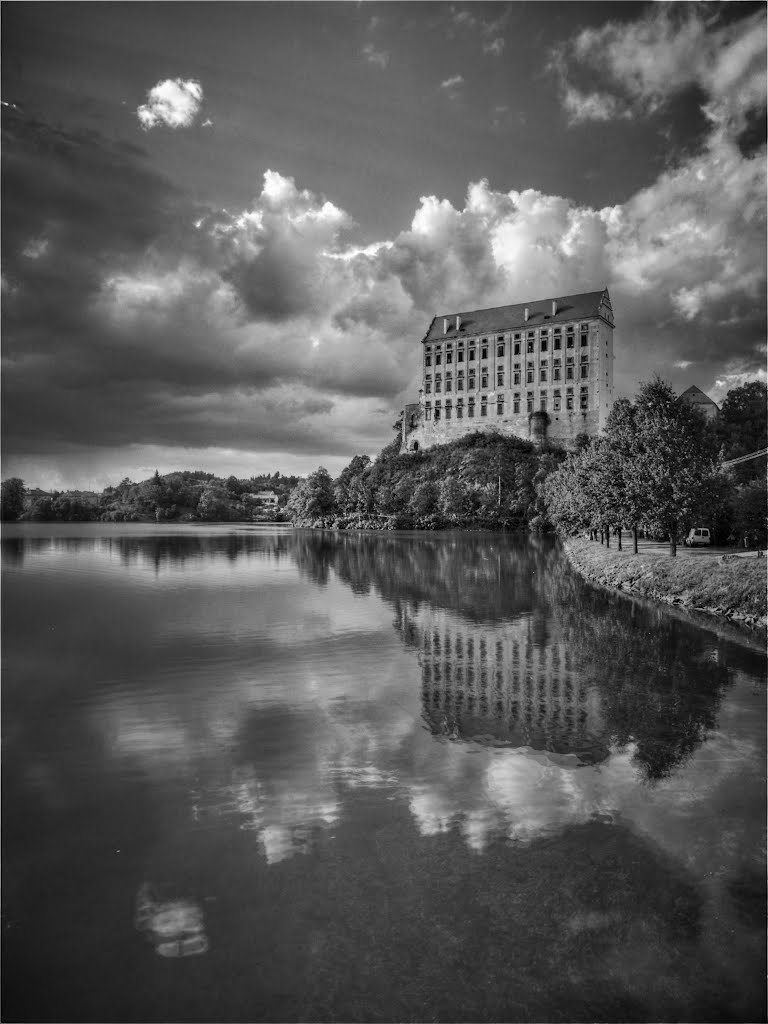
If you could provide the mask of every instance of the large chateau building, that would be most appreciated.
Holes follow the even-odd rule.
[[[421,342],[423,375],[418,403],[406,405],[403,418],[403,450],[416,450],[447,442],[469,432],[493,427],[508,435],[539,441],[572,442],[580,432],[595,436],[604,426],[613,404],[613,313],[607,289],[498,307],[435,316]]]

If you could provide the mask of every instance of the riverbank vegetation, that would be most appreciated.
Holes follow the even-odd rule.
[[[765,457],[747,461],[729,470],[722,464],[745,454],[743,447],[765,448],[765,384],[749,385],[728,394],[720,422],[712,425],[658,377],[642,387],[634,403],[622,398],[613,406],[604,435],[590,440],[580,451],[571,454],[558,469],[547,477],[541,488],[546,513],[561,535],[587,534],[610,543],[611,534],[621,543],[621,528],[632,529],[636,553],[638,530],[669,540],[670,554],[675,555],[678,542],[693,527],[708,526],[719,541],[743,539],[745,543],[765,546],[767,538]]]
[[[156,471],[152,478],[136,483],[126,478],[117,487],[108,487],[100,493],[85,491],[48,492],[37,489],[25,489],[20,478],[11,478],[2,482],[2,517],[4,521],[65,522],[99,521],[104,522],[233,522],[288,521],[284,508],[289,493],[300,480],[294,476],[282,476],[279,472],[243,479],[230,476],[226,479],[201,471],[185,471],[161,475]]]
[[[287,512],[296,526],[356,529],[526,528],[543,529],[547,523],[539,484],[565,460],[565,450],[554,446],[536,447],[533,443],[492,431],[477,431],[444,445],[421,451],[401,453],[399,435],[373,462],[365,455],[356,455],[335,481],[322,466],[297,486],[288,499]]]
[[[572,564],[583,577],[601,585],[691,609],[704,611],[756,625],[765,622],[767,612],[766,583],[766,559],[753,557],[705,555],[672,560],[663,554],[642,551],[638,554],[606,548],[584,539],[575,537],[565,540],[565,549]]]

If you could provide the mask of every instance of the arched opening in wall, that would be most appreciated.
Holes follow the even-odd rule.
[[[412,443],[411,450],[415,452],[419,451],[419,445],[418,441],[413,441]]]
[[[411,428],[415,428],[417,424],[417,414],[413,413],[410,418],[410,424]]]

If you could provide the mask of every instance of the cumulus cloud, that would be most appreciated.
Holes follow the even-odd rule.
[[[560,80],[562,101],[572,123],[652,114],[685,88],[696,85],[708,96],[704,110],[712,121],[743,127],[748,111],[766,106],[765,10],[759,10],[737,20],[724,18],[724,12],[702,4],[650,4],[640,18],[629,22],[608,22],[598,28],[583,29],[574,39],[553,51],[550,68]],[[581,84],[584,78],[599,82],[598,89]]]
[[[390,58],[390,54],[385,51],[376,49],[373,43],[368,43],[363,46],[362,53],[367,61],[384,69],[388,66]]]
[[[147,103],[137,108],[137,116],[143,129],[148,130],[161,125],[175,129],[192,125],[200,109],[203,99],[203,92],[201,84],[194,79],[186,80],[178,78],[160,81],[147,93]]]
[[[463,75],[457,74],[446,79],[441,82],[440,88],[445,90],[451,93],[455,93],[464,83]]]
[[[483,44],[483,53],[493,56],[500,56],[503,52],[505,44],[505,41],[503,37],[496,37]]]
[[[132,444],[167,453],[167,463],[188,464],[188,450],[218,452],[285,453],[285,465],[343,464],[356,450],[374,454],[389,439],[396,409],[417,392],[420,362],[419,340],[434,314],[609,287],[616,314],[617,390],[630,394],[657,369],[681,390],[694,382],[705,390],[758,373],[765,363],[765,160],[744,155],[733,132],[714,124],[702,148],[619,205],[599,209],[531,188],[501,192],[482,180],[470,183],[461,204],[437,195],[422,196],[407,226],[361,246],[352,216],[336,201],[318,194],[276,170],[268,170],[252,201],[239,211],[196,207],[146,167],[139,149],[51,130],[10,111],[3,151],[3,426],[6,451],[23,477],[22,458],[53,461],[98,448],[124,453]]]

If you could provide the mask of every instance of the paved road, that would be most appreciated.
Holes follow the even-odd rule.
[[[677,548],[677,554],[681,557],[691,557],[704,558],[720,557],[725,554],[737,555],[741,557],[757,557],[756,549],[746,550],[731,546],[705,546],[689,548],[680,543]],[[640,538],[638,542],[638,554],[669,554],[669,541],[653,541]],[[632,533],[625,530],[622,535],[622,553],[633,553]],[[611,536],[611,551],[618,551],[617,538]]]

